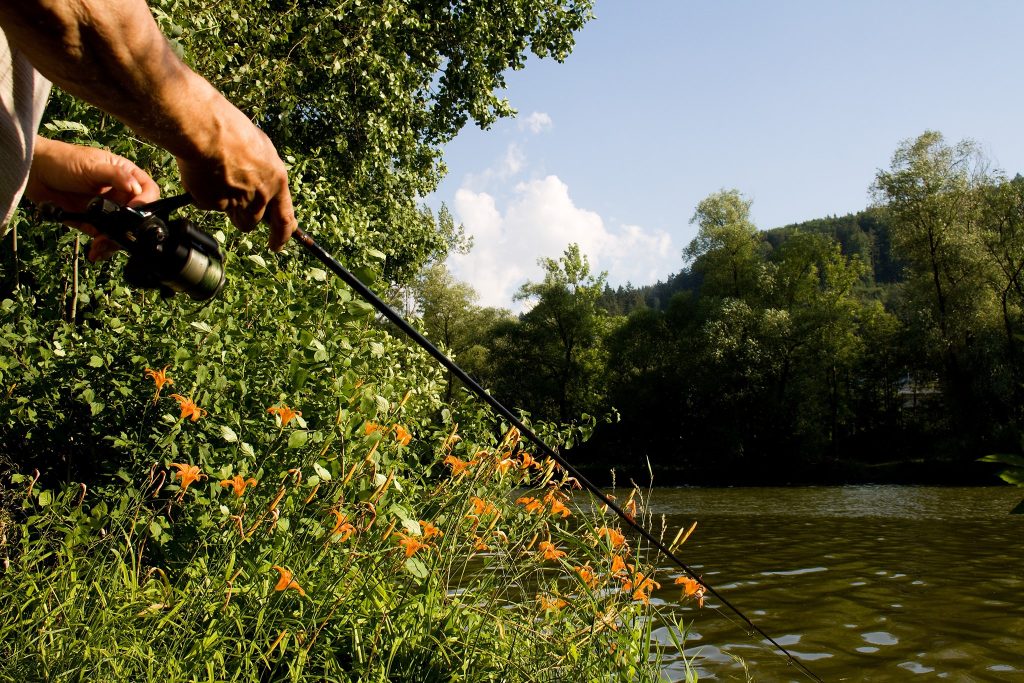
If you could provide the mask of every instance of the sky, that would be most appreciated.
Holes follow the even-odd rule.
[[[596,0],[595,18],[577,34],[574,51],[564,63],[530,58],[524,70],[508,73],[505,95],[519,114],[483,132],[470,124],[444,149],[448,174],[427,205],[447,205],[475,242],[470,254],[449,257],[451,273],[475,288],[481,305],[522,310],[512,296],[525,281],[542,279],[538,258],[558,258],[570,243],[578,243],[595,272],[606,271],[610,285],[650,285],[685,267],[681,252],[697,233],[690,221],[698,201],[719,190],[736,188],[752,201],[752,218],[760,229],[862,210],[871,203],[870,187],[877,171],[886,168],[899,144],[928,130],[939,130],[950,144],[968,138],[978,142],[995,167],[1012,174],[1024,171],[1024,3],[1017,0],[776,0]]]

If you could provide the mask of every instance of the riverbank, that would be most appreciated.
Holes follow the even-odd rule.
[[[999,486],[999,464],[951,459],[921,457],[874,462],[854,460],[823,459],[819,462],[788,466],[762,462],[746,463],[742,467],[721,463],[708,463],[680,465],[636,463],[589,463],[581,460],[586,454],[577,449],[570,454],[569,460],[589,478],[604,487],[632,481],[641,486],[704,486],[708,487],[763,486],[919,485],[938,486]]]

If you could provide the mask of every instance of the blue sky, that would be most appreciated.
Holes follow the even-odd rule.
[[[698,201],[719,189],[737,188],[753,201],[753,220],[762,230],[812,218],[858,211],[870,203],[869,187],[878,168],[886,168],[898,144],[929,129],[941,131],[951,143],[968,137],[980,143],[995,166],[1012,174],[1024,170],[1024,47],[1024,3],[1015,0],[959,2],[937,0],[775,1],[597,0],[594,20],[578,34],[576,49],[564,64],[531,58],[524,71],[509,73],[506,95],[520,115],[484,131],[468,127],[445,149],[448,175],[428,204],[446,203],[477,241],[472,253],[448,262],[455,276],[475,286],[483,305],[511,307],[512,294],[524,281],[541,277],[537,258],[558,256],[570,242],[578,242],[597,270],[607,270],[611,284],[649,285],[684,267],[681,251],[696,233],[689,220]]]

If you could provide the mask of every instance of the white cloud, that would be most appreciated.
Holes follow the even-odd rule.
[[[525,130],[537,135],[542,132],[553,128],[553,120],[547,113],[541,112],[533,112],[524,119],[519,120],[518,125],[519,130]]]
[[[670,236],[662,231],[649,231],[639,226],[622,224],[610,229],[596,212],[576,206],[569,194],[569,187],[555,175],[517,184],[504,207],[500,208],[493,194],[464,187],[456,192],[453,209],[458,219],[474,239],[474,247],[468,255],[453,255],[448,263],[456,277],[471,284],[479,294],[481,305],[514,308],[512,298],[519,286],[529,279],[540,280],[543,272],[536,262],[543,257],[559,258],[570,243],[577,243],[590,260],[593,273],[608,270],[611,283],[652,284],[673,270],[679,259]]]
[[[509,178],[517,174],[524,168],[526,160],[525,154],[519,146],[514,143],[510,143],[507,148],[498,173],[498,177],[503,178]]]
[[[471,189],[479,191],[487,189],[496,183],[507,183],[524,169],[526,165],[526,156],[520,145],[513,142],[507,146],[503,157],[497,159],[494,165],[479,173],[471,173],[466,175],[462,182],[462,189]]]

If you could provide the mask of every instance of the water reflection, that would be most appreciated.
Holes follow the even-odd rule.
[[[826,681],[902,681],[919,674],[951,680],[988,681],[1024,680],[1020,665],[1024,648],[1024,517],[1006,515],[1021,495],[1011,488],[949,488],[863,486],[830,488],[692,489],[655,489],[650,500],[655,519],[664,514],[672,530],[699,520],[697,531],[682,549],[681,556],[728,599]],[[688,604],[679,608],[688,628],[686,650],[704,680],[746,680],[742,658],[755,681],[805,680],[780,656],[748,637],[735,619],[722,618],[710,599],[702,611]],[[666,674],[682,681],[685,670],[679,661],[670,661]],[[664,589],[656,597],[670,603],[678,600],[677,590]],[[665,566],[665,577],[679,574]]]

